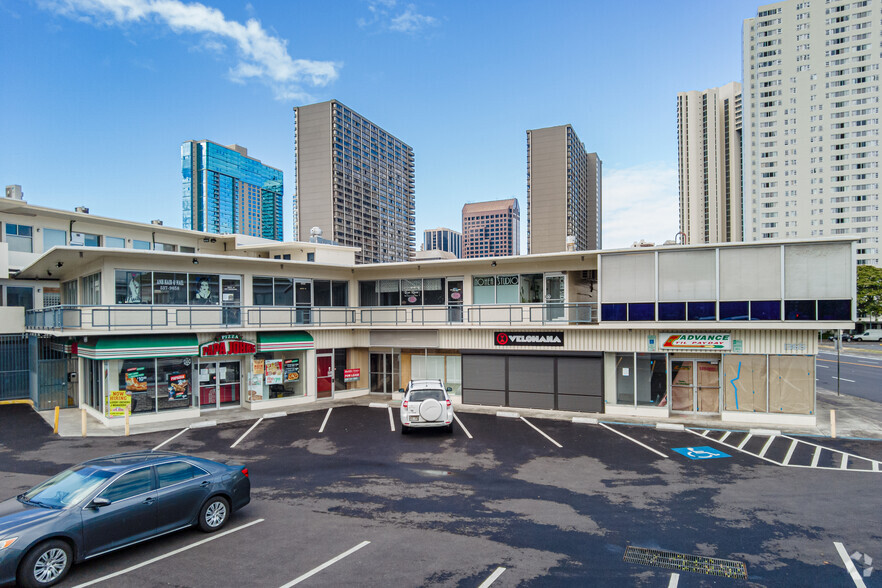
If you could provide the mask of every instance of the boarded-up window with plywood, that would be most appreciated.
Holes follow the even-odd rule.
[[[814,414],[814,365],[812,357],[804,356],[786,356],[777,355],[769,357],[769,412],[792,414]]]
[[[753,412],[767,412],[767,367],[766,356],[760,355],[727,354],[723,358],[723,373],[725,410],[730,411]]]

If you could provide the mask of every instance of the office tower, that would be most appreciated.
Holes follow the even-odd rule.
[[[314,227],[321,228],[325,237],[343,245],[362,248],[356,255],[356,263],[371,263],[407,261],[414,251],[415,233],[414,155],[411,147],[336,100],[295,108],[295,181],[294,220],[301,239]]]
[[[247,155],[247,149],[238,145],[223,146],[211,141],[186,141],[181,148],[183,184],[183,228],[219,234],[237,233],[282,241],[283,237],[282,202],[283,192],[283,172]]]
[[[685,236],[685,243],[696,244],[742,241],[742,201],[741,136],[742,132],[741,83],[732,82],[724,86],[700,91],[679,92],[677,96],[680,217],[680,230]]]
[[[509,199],[465,204],[462,210],[463,236],[463,258],[469,258],[520,255],[519,205],[517,199]]]
[[[528,210],[527,229],[528,253],[545,253],[565,251],[569,249],[582,250],[601,249],[602,162],[596,153],[588,153],[570,124],[527,131],[527,202]]]
[[[458,258],[462,258],[462,243],[463,237],[462,233],[447,228],[425,229],[423,247],[424,251],[437,250],[446,251],[452,253]]]
[[[759,7],[756,17],[743,21],[743,70],[744,115],[748,130],[744,138],[745,192],[751,195],[745,206],[745,239],[806,238],[848,235],[858,238],[857,264],[879,265],[879,131],[879,69],[880,65],[879,38],[882,31],[877,3],[866,0],[848,2],[792,0]]]

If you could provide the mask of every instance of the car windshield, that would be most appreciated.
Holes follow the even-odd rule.
[[[414,402],[418,402],[431,399],[441,401],[445,400],[443,391],[435,389],[428,389],[426,390],[416,390],[411,392],[410,400]]]
[[[19,496],[22,501],[49,508],[63,508],[76,503],[82,500],[105,481],[113,476],[115,472],[99,469],[91,466],[79,465],[64,471],[49,479]]]

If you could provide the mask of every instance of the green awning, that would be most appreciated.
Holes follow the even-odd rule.
[[[257,351],[261,352],[291,350],[297,350],[314,349],[314,341],[311,335],[305,332],[299,331],[294,331],[290,332],[266,332],[257,334]]]
[[[199,354],[198,338],[195,334],[139,336],[116,336],[92,338],[87,342],[80,342],[77,347],[78,356],[94,359],[116,359],[195,356]]]

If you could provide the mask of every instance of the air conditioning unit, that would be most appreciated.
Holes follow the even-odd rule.
[[[72,246],[84,246],[84,234],[77,232],[72,232],[71,235],[69,245]]]
[[[582,270],[581,275],[581,281],[586,282],[597,282],[597,272],[596,268],[591,270]]]

